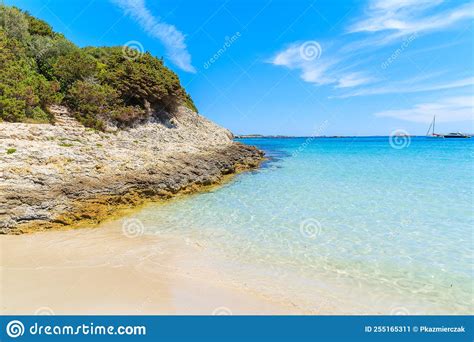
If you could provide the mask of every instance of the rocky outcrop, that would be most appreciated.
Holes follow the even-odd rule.
[[[56,124],[0,123],[0,227],[4,233],[16,233],[34,230],[63,227],[83,221],[98,222],[121,208],[134,206],[148,199],[166,198],[181,192],[188,192],[220,182],[225,175],[244,169],[256,167],[263,158],[263,153],[255,148],[233,142],[231,133],[184,107],[180,107],[176,114],[168,123],[153,117],[147,122],[132,128],[106,133],[87,129],[70,116],[65,108],[55,107]]]

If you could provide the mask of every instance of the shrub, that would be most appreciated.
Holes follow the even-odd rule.
[[[61,94],[58,93],[59,85],[57,81],[49,81],[42,75],[38,73],[35,67],[35,62],[27,56],[26,49],[17,39],[10,39],[4,31],[0,29],[0,119],[7,121],[17,121],[34,120],[40,117],[40,121],[44,121],[47,108],[50,104],[57,103],[61,100]]]
[[[9,39],[16,39],[20,41],[27,41],[29,38],[28,25],[28,21],[24,14],[18,9],[14,7],[9,7],[4,5],[0,5],[0,27]]]
[[[62,91],[66,91],[75,81],[82,80],[95,75],[97,67],[95,58],[84,52],[79,49],[76,49],[64,55],[59,56],[53,67],[53,74],[60,82]]]
[[[147,112],[138,106],[127,106],[125,107],[119,107],[112,111],[111,114],[112,118],[118,122],[119,126],[129,126],[134,123],[145,118]]]
[[[162,60],[155,57],[148,53],[144,53],[136,56],[133,60],[126,58],[121,47],[113,47],[109,48],[89,48],[88,51],[99,60],[99,78],[102,83],[108,84],[117,90],[125,105],[139,106],[147,111],[148,107],[156,110],[165,109],[171,111],[179,104],[184,103],[186,94],[180,84],[179,79],[176,74],[164,66]]]
[[[53,37],[36,35],[31,37],[27,47],[27,52],[29,56],[35,59],[39,73],[45,76],[49,80],[55,79],[54,72],[54,66],[60,56],[68,55],[78,48],[61,35],[58,34]]]
[[[198,110],[193,101],[191,97],[188,93],[185,94],[184,105],[195,112],[198,112]]]
[[[25,106],[23,101],[10,98],[2,96],[0,96],[0,107],[1,119],[5,121],[16,122],[23,121],[26,117]]]
[[[127,126],[144,119],[153,113],[161,113],[165,111],[172,114],[176,107],[182,104],[193,110],[197,110],[191,98],[181,86],[178,76],[164,65],[163,60],[146,53],[134,51],[135,59],[128,58],[121,47],[93,47],[79,48],[69,41],[62,35],[54,32],[48,24],[16,8],[0,5],[0,120],[11,121],[33,121],[37,122],[54,121],[47,108],[52,104],[62,103],[68,106],[74,114],[84,125],[97,129],[104,129],[104,123],[109,121],[121,126]]]
[[[30,117],[33,122],[44,123],[50,122],[50,117],[51,115],[42,110],[39,106],[35,107],[31,110]]]
[[[108,85],[103,85],[81,81],[76,81],[69,90],[65,99],[66,103],[73,112],[78,120],[88,127],[91,127],[97,129],[103,129],[104,125],[104,119],[107,119],[108,115],[117,104],[119,100],[116,91]]]
[[[28,31],[31,35],[35,35],[48,36],[53,37],[54,33],[50,25],[48,24],[44,21],[36,18],[32,16],[27,12],[24,12],[24,15],[27,21],[28,25]]]

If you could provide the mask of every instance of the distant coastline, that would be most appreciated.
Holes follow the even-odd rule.
[[[288,138],[348,138],[353,136],[301,136],[281,135],[267,135],[253,134],[249,134],[247,135],[235,135],[235,138],[238,139],[260,138],[267,138],[272,139],[279,138],[283,139]]]
[[[273,139],[278,138],[282,139],[301,138],[309,138],[313,139],[322,138],[362,138],[379,137],[377,138],[384,137],[390,137],[390,135],[331,135],[325,136],[327,135],[321,136],[302,136],[280,135],[272,135],[250,134],[242,134],[240,135],[235,135],[234,138],[237,139],[250,139],[254,138]],[[426,137],[426,135],[418,135],[402,134],[398,134],[393,136],[406,137]],[[474,133],[467,133],[468,136],[474,136]]]
[[[244,139],[257,138],[276,139],[274,138],[281,139],[302,138],[313,138],[311,139],[320,138],[351,138],[372,137],[389,137],[387,136],[380,135],[366,136],[345,136],[341,135],[321,136],[302,136],[280,135],[267,135],[253,134],[249,134],[247,135],[235,135],[235,139]],[[417,135],[404,135],[407,136],[414,137]]]

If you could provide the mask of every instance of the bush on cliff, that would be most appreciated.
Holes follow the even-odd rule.
[[[121,126],[128,126],[151,115],[165,111],[171,114],[179,104],[197,111],[192,99],[181,86],[178,76],[164,65],[163,60],[148,54],[120,47],[93,47],[79,48],[59,33],[55,33],[48,24],[14,7],[0,5],[0,120],[16,122],[23,121],[54,121],[47,108],[52,104],[62,104],[67,106],[84,125],[102,130],[107,122]]]
[[[103,120],[116,104],[118,99],[116,91],[109,86],[82,81],[76,81],[70,88],[68,91],[64,101],[69,108],[75,113],[76,118],[86,126],[98,129],[103,129]]]
[[[0,30],[0,119],[8,121],[32,121],[47,122],[52,120],[46,109],[48,105],[59,102],[63,96],[59,92],[59,83],[54,80],[49,81],[42,75],[37,72],[33,60],[27,56],[24,48],[17,40],[8,38],[5,33]]]
[[[67,94],[70,87],[77,81],[81,81],[94,76],[97,70],[96,66],[97,62],[94,57],[91,56],[79,49],[76,49],[64,55],[59,55],[52,67],[53,77],[60,82],[62,91]]]

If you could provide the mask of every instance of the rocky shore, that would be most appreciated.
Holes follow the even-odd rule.
[[[180,107],[171,119],[162,120],[154,117],[129,129],[101,132],[88,129],[72,118],[64,107],[52,107],[56,120],[56,124],[0,123],[0,232],[13,234],[55,228],[63,228],[83,222],[96,224],[122,208],[131,208],[149,199],[154,200],[168,198],[179,193],[197,191],[203,187],[221,182],[226,175],[258,166],[263,159],[263,153],[256,148],[234,142],[231,133],[185,107]]]

